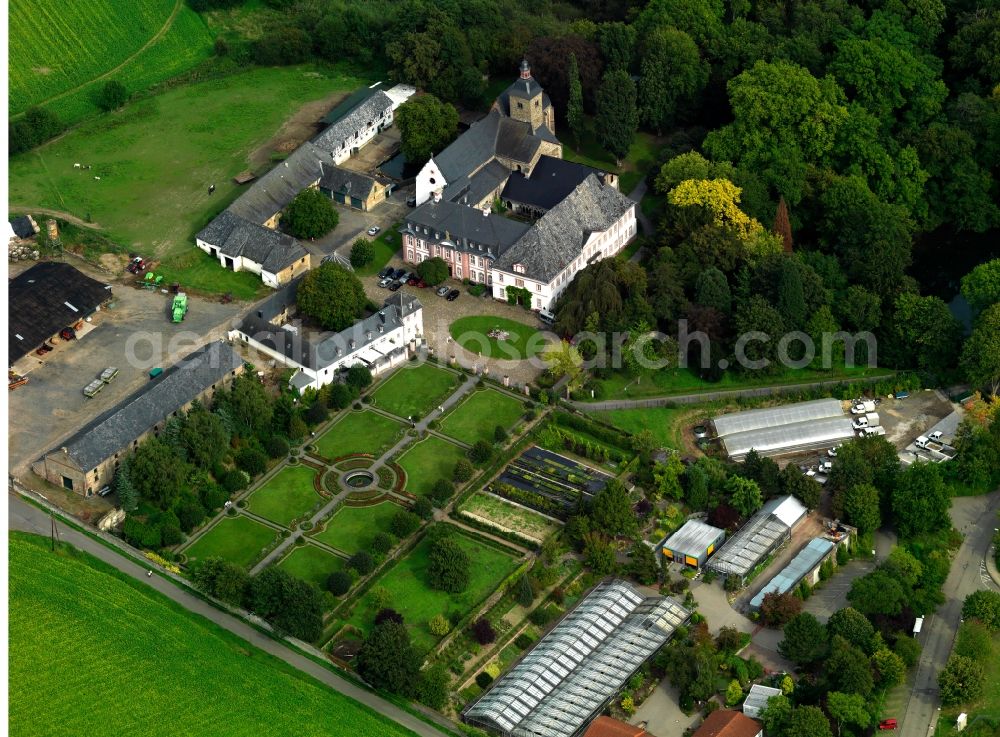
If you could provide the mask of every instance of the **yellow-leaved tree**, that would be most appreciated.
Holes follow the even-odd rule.
[[[741,188],[724,178],[713,179],[688,179],[680,182],[668,192],[667,198],[669,203],[678,207],[701,207],[709,214],[714,224],[735,232],[754,258],[781,251],[783,245],[780,237],[764,228],[758,220],[749,216],[740,208]]]

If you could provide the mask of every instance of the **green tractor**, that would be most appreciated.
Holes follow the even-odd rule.
[[[188,309],[187,297],[186,293],[180,292],[174,297],[172,305],[172,319],[173,323],[180,323],[184,318]]]

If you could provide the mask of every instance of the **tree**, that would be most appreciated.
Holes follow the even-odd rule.
[[[616,565],[615,551],[614,546],[597,532],[589,532],[584,535],[583,542],[584,563],[598,575],[608,575],[614,572]]]
[[[618,68],[627,70],[631,68],[634,55],[634,50],[636,39],[636,31],[633,26],[622,22],[613,22],[600,24],[598,36],[601,53],[607,64],[607,69]]]
[[[787,204],[783,196],[781,196],[777,207],[774,224],[772,229],[774,233],[780,236],[782,240],[784,253],[793,253],[793,240]]]
[[[107,112],[120,108],[124,105],[128,98],[128,94],[126,89],[122,83],[115,80],[110,80],[103,85],[97,95],[97,104],[100,109]]]
[[[434,95],[426,94],[412,97],[400,106],[395,113],[395,122],[400,132],[401,139],[400,148],[408,162],[415,166],[421,166],[436,152],[443,150],[455,137],[458,124],[458,112],[452,104],[443,102]]]
[[[738,680],[732,679],[727,687],[725,694],[725,701],[727,706],[733,706],[741,701],[743,696],[743,690]]]
[[[429,549],[427,571],[428,581],[431,587],[454,594],[464,591],[468,586],[471,576],[471,561],[468,554],[453,537],[445,535],[433,541]]]
[[[273,413],[271,402],[263,385],[252,372],[246,372],[237,376],[228,393],[221,398],[220,405],[224,408],[224,412],[231,418],[239,431],[248,430],[252,433],[267,427],[271,424]]]
[[[434,635],[440,637],[444,636],[451,630],[451,626],[447,619],[441,614],[437,614],[428,621],[428,630]]]
[[[887,689],[896,685],[902,681],[906,672],[906,666],[901,657],[887,648],[883,647],[876,651],[872,657],[871,664],[874,670],[879,687]]]
[[[718,310],[721,314],[726,315],[730,314],[732,306],[732,295],[726,276],[717,267],[710,267],[700,272],[694,285],[695,293],[695,301],[700,305]]]
[[[947,305],[940,298],[931,296],[923,297],[910,293],[903,293],[896,297],[894,314],[890,323],[895,359],[902,365],[911,364],[920,369],[941,373],[954,364],[959,351],[962,327],[952,315]]]
[[[276,630],[309,642],[317,639],[322,631],[323,604],[320,591],[314,586],[292,576],[282,569],[272,567],[264,570],[250,580],[248,598],[251,609],[270,622]]]
[[[874,681],[868,658],[865,653],[842,638],[835,636],[830,641],[830,655],[825,664],[825,670],[828,679],[836,691],[857,694],[863,697],[868,695],[874,687]]]
[[[360,392],[369,387],[373,383],[373,378],[370,370],[364,365],[359,363],[351,366],[347,371],[345,377],[346,384],[358,392]]]
[[[350,263],[355,269],[359,269],[371,263],[374,259],[374,246],[371,240],[364,238],[357,238],[353,244],[350,255]]]
[[[326,583],[326,587],[329,592],[335,596],[341,596],[345,594],[350,590],[352,583],[352,578],[350,574],[342,570],[331,572],[327,578]]]
[[[832,692],[827,696],[827,709],[830,715],[838,724],[838,735],[840,735],[842,727],[846,723],[865,729],[869,726],[871,718],[866,708],[866,701],[861,695]]]
[[[335,262],[329,261],[310,271],[304,276],[298,287],[296,295],[298,309],[307,316],[315,320],[326,330],[341,331],[353,324],[363,313],[368,301],[361,282],[354,274]]]
[[[805,735],[812,737],[832,737],[829,721],[821,710],[814,706],[799,706],[792,708],[781,733],[781,737],[801,737]]]
[[[249,582],[249,578],[245,569],[220,558],[208,558],[194,566],[193,579],[196,586],[204,592],[234,606],[240,606],[244,600]]]
[[[575,54],[571,54],[568,67],[569,97],[566,111],[567,123],[578,151],[584,131],[585,122],[584,117],[583,97],[582,86],[580,81],[578,64]]]
[[[129,478],[132,484],[142,497],[161,509],[169,508],[178,497],[183,489],[191,467],[179,458],[160,438],[153,437],[142,442],[130,461]]]
[[[596,529],[601,530],[605,534],[613,536],[632,536],[638,529],[636,517],[632,507],[632,502],[624,485],[617,479],[611,479],[606,486],[594,496],[591,503],[590,514]]]
[[[628,567],[629,574],[643,585],[654,585],[659,579],[659,566],[656,554],[648,545],[641,541],[633,544],[630,550],[630,559]]]
[[[759,717],[767,735],[783,735],[783,729],[791,714],[792,709],[791,702],[785,694],[779,694],[769,698],[760,713]]]
[[[11,155],[29,150],[60,133],[65,127],[56,114],[47,109],[36,107],[31,107],[26,110],[22,119],[9,123],[9,151]]]
[[[448,702],[450,691],[449,685],[452,677],[443,663],[437,663],[421,671],[416,690],[416,698],[423,704],[433,709],[442,710]]]
[[[339,216],[330,198],[318,190],[310,187],[299,193],[286,208],[281,220],[285,229],[297,238],[306,238],[313,239],[322,237],[334,229],[339,221]]]
[[[812,478],[807,476],[795,464],[788,464],[781,472],[781,485],[783,493],[793,495],[809,509],[816,509],[820,504],[822,488],[820,484]]]
[[[258,39],[252,45],[253,61],[262,66],[274,66],[298,64],[303,62],[310,56],[312,48],[312,42],[309,34],[303,29],[289,23],[278,23],[269,29]]]
[[[630,443],[632,450],[644,457],[647,457],[657,449],[659,442],[654,434],[647,428],[643,428],[632,437]]]
[[[474,636],[480,645],[485,645],[496,641],[496,633],[489,620],[484,617],[480,617],[474,624],[472,628]]]
[[[683,499],[683,490],[680,480],[685,471],[683,463],[677,453],[670,453],[664,463],[655,463],[653,467],[653,475],[656,486],[648,492],[651,499],[659,499],[665,497],[678,500]]]
[[[802,600],[790,592],[778,593],[772,591],[765,594],[761,603],[760,612],[761,620],[767,627],[778,628],[782,627],[802,612]]]
[[[803,612],[791,619],[783,628],[784,638],[778,645],[779,652],[785,657],[800,665],[807,665],[822,659],[826,655],[827,639],[827,633],[825,628],[812,614]]]
[[[916,463],[908,466],[900,473],[898,484],[892,495],[892,510],[895,526],[902,537],[909,537],[923,533],[946,529],[950,524],[950,518],[948,514],[950,503],[950,493],[942,477],[940,465],[932,463]]]
[[[905,599],[905,593],[899,582],[883,570],[877,569],[872,572],[853,581],[847,597],[852,606],[863,614],[870,616],[875,615],[893,616],[901,612]]]
[[[976,320],[971,334],[964,343],[961,358],[961,366],[967,379],[973,387],[984,387],[991,396],[995,396],[1000,390],[1000,301],[984,309]]]
[[[265,470],[267,462],[267,457],[265,453],[257,447],[253,446],[247,446],[238,451],[235,457],[236,465],[250,476],[253,477],[261,473]]]
[[[619,69],[613,69],[606,74],[597,95],[597,106],[594,124],[598,140],[602,147],[616,158],[616,166],[620,168],[623,160],[629,151],[638,126],[638,111],[636,105],[636,91],[634,82],[626,71]]]
[[[966,597],[962,609],[963,619],[976,618],[993,631],[1000,630],[1000,594],[990,591],[980,590]]]
[[[975,312],[981,312],[991,305],[1000,302],[1000,258],[996,258],[978,265],[961,279],[961,293]]]
[[[534,600],[535,596],[531,586],[529,575],[525,574],[518,578],[514,585],[514,597],[516,602],[523,607],[528,608]]]
[[[468,455],[473,462],[480,465],[487,463],[493,456],[494,450],[492,444],[484,440],[478,440],[470,449]]]
[[[433,515],[433,504],[428,497],[424,496],[417,499],[412,508],[412,512],[424,520],[429,520]]]
[[[638,98],[641,118],[644,124],[654,129],[660,135],[663,129],[673,124],[679,114],[694,101],[707,84],[709,75],[709,66],[701,57],[698,47],[687,33],[672,27],[666,26],[654,30],[646,36],[642,45]]]
[[[278,435],[271,435],[264,443],[265,450],[269,457],[274,459],[283,457],[289,454],[289,445],[286,439]]]
[[[840,637],[866,654],[873,654],[876,643],[876,632],[870,620],[857,610],[850,607],[846,607],[835,612],[826,623],[830,639]]]
[[[450,277],[450,273],[449,268],[446,262],[440,257],[435,256],[424,260],[417,266],[417,270],[420,277],[427,285],[432,286],[438,285]]]
[[[899,632],[896,637],[893,649],[894,653],[899,656],[907,668],[913,668],[919,661],[921,652],[921,648],[918,641],[904,632]]]
[[[329,392],[327,396],[327,404],[332,409],[340,410],[347,408],[357,396],[356,390],[346,384],[334,383],[329,386]]]
[[[848,523],[857,527],[861,533],[873,532],[881,526],[879,491],[871,484],[865,483],[850,487],[843,492],[840,503],[845,519]]]
[[[347,566],[357,571],[360,576],[365,576],[372,572],[375,566],[375,562],[370,553],[362,550],[354,554],[348,561]]]
[[[128,513],[135,511],[138,506],[140,498],[139,493],[131,482],[130,469],[130,462],[127,458],[115,473],[112,483],[112,489],[118,498],[121,508]]]
[[[374,555],[387,555],[397,543],[395,536],[388,532],[384,531],[379,531],[373,536],[370,548]]]
[[[590,111],[594,110],[595,92],[600,84],[603,68],[601,56],[595,44],[576,35],[570,34],[561,34],[557,36],[537,36],[528,46],[525,57],[531,61],[531,73],[549,96],[556,111],[567,111],[569,107],[570,79],[569,74],[571,57],[575,57],[582,90],[585,108]]]
[[[398,538],[402,540],[415,532],[420,527],[421,521],[418,516],[409,511],[401,510],[395,514],[390,522],[390,532]]]
[[[475,472],[475,468],[469,460],[461,458],[456,463],[453,475],[453,480],[458,483],[463,483],[471,479]]]
[[[742,517],[748,517],[758,510],[763,504],[760,488],[755,481],[734,475],[726,481],[726,491],[729,496],[732,506],[739,512]]]
[[[364,680],[375,688],[406,696],[412,694],[420,675],[421,658],[414,650],[405,624],[389,621],[373,627],[364,641],[355,659],[355,667]]]
[[[400,613],[393,609],[386,607],[380,609],[376,614],[374,621],[375,626],[388,622],[395,622],[400,624],[404,623],[404,618]]]
[[[984,670],[980,664],[969,658],[953,654],[939,675],[938,682],[942,704],[948,706],[975,701],[983,694],[985,678]]]
[[[455,486],[453,482],[445,478],[436,480],[432,488],[431,497],[437,507],[443,508],[454,493],[455,491]]]

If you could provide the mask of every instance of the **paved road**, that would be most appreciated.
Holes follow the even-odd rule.
[[[942,591],[947,601],[933,615],[926,617],[920,640],[923,650],[905,713],[891,716],[898,718],[901,726],[899,733],[900,737],[925,737],[933,733],[939,713],[937,678],[950,654],[960,620],[962,604],[966,596],[985,586],[980,569],[997,523],[996,513],[1000,508],[1000,490],[982,497],[960,497],[953,500],[951,514],[954,526],[965,534],[965,539],[954,560]]]
[[[58,524],[60,539],[85,551],[158,591],[191,611],[204,617],[346,696],[362,703],[422,737],[442,737],[442,732],[384,699],[359,687],[258,631],[241,620],[223,612],[158,575],[148,579],[146,569],[74,529]],[[10,528],[44,535],[50,534],[50,518],[45,512],[27,503],[14,493],[8,493],[8,523]]]

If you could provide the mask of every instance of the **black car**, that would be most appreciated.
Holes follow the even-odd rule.
[[[453,301],[457,299],[460,295],[459,290],[453,289],[448,293],[447,298],[446,296],[447,301]]]
[[[381,279],[391,276],[394,272],[394,268],[387,266],[378,273],[378,277]]]
[[[394,271],[391,278],[398,280],[402,278],[403,276],[407,274],[407,269],[399,268]]]
[[[393,281],[388,287],[389,291],[394,292],[398,290],[402,287],[402,282],[398,281]]]

